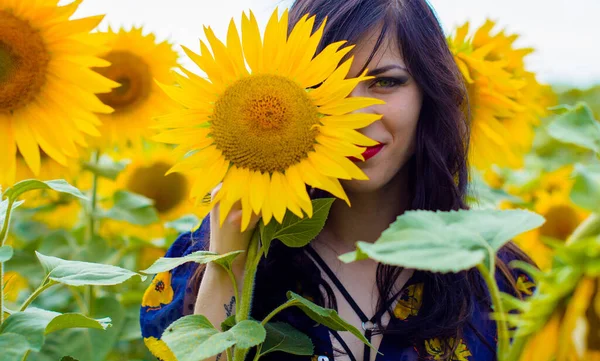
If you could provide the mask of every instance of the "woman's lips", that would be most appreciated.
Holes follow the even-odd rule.
[[[366,161],[374,156],[379,153],[384,146],[385,145],[380,143],[380,144],[373,146],[367,147],[365,150],[362,154],[363,158],[364,156],[364,161]],[[361,160],[355,157],[349,157],[350,160],[354,162],[361,162]]]

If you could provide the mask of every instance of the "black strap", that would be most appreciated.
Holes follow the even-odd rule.
[[[336,338],[350,358],[351,361],[357,361],[355,357],[347,344],[339,334],[338,332],[334,330],[330,330],[330,331],[333,335]]]
[[[311,256],[319,265],[328,276],[361,320],[363,324],[364,335],[370,344],[373,332],[373,328],[365,328],[365,324],[368,323],[375,325],[375,321],[381,318],[393,301],[402,293],[403,289],[396,293],[391,299],[387,301],[386,305],[376,313],[373,317],[369,319],[354,300],[346,289],[326,263],[310,245],[305,248]],[[356,359],[346,344],[341,338],[338,333],[332,330],[331,331],[334,336],[341,344],[350,357],[352,361],[355,361]],[[369,361],[371,348],[366,343],[364,347],[363,360],[365,361]]]

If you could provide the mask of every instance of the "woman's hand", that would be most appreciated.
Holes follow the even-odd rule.
[[[246,251],[253,233],[258,223],[260,216],[252,214],[249,226],[244,232],[240,231],[241,227],[242,217],[241,203],[237,202],[232,207],[221,227],[219,217],[220,203],[216,204],[211,211],[210,217],[210,251],[220,254],[224,254],[229,252],[241,250]],[[234,268],[242,269],[245,261],[245,253],[238,255],[234,263]],[[221,187],[221,183],[213,190],[211,195],[214,200]]]

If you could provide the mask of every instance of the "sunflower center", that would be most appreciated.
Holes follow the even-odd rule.
[[[28,104],[38,95],[45,82],[50,55],[47,50],[42,36],[38,31],[31,27],[29,23],[18,18],[6,10],[0,10],[0,112],[12,112]]]
[[[187,181],[183,175],[176,173],[172,173],[165,176],[165,173],[173,166],[163,162],[157,162],[147,167],[139,167],[133,171],[125,187],[131,191],[137,193],[154,200],[156,209],[160,214],[164,214],[172,210],[184,201],[186,197]]]
[[[546,218],[546,222],[540,229],[540,234],[543,236],[549,237],[560,240],[566,240],[569,235],[576,229],[580,222],[578,215],[574,209],[566,205],[559,205],[550,208],[544,216]]]
[[[126,51],[113,51],[104,56],[104,59],[112,63],[109,67],[101,68],[94,68],[95,71],[112,80],[122,85],[114,89],[109,93],[97,94],[98,98],[105,104],[115,109],[115,112],[123,112],[131,109],[148,98],[151,92],[152,86],[152,77],[149,66],[143,59]]]
[[[308,97],[306,91],[290,79],[275,75],[254,75],[241,79],[229,86],[215,104],[212,120],[213,136],[217,148],[222,151],[225,158],[237,166],[255,171],[268,172],[282,171],[304,159],[313,148],[318,131],[314,126],[319,123],[319,114],[317,108]]]

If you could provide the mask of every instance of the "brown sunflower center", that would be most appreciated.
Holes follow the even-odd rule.
[[[558,205],[550,208],[544,215],[546,222],[540,229],[540,233],[542,236],[551,237],[560,240],[566,240],[569,235],[576,229],[580,222],[577,212],[571,207],[567,205]]]
[[[128,180],[126,186],[127,189],[151,199],[155,201],[155,207],[160,214],[164,214],[174,209],[185,200],[188,185],[184,176],[178,173],[172,173],[165,176],[165,173],[173,166],[163,162],[157,162],[147,167],[140,167],[134,170]]]
[[[114,89],[109,93],[98,94],[98,98],[105,104],[115,109],[115,112],[123,112],[131,109],[148,98],[151,92],[153,79],[148,64],[141,58],[126,51],[113,51],[102,57],[111,63],[110,67],[100,68],[94,68],[95,71],[112,80],[122,85]]]
[[[241,168],[265,172],[283,171],[292,165],[299,163],[313,148],[318,131],[314,126],[319,123],[319,113],[304,89],[290,79],[275,75],[254,75],[239,80],[230,86],[216,102],[212,119],[213,136],[217,147],[229,161]]]
[[[29,23],[18,18],[8,11],[0,9],[0,112],[12,112],[26,105],[34,99],[39,93],[46,80],[47,69],[50,57],[40,32],[31,27]]]

